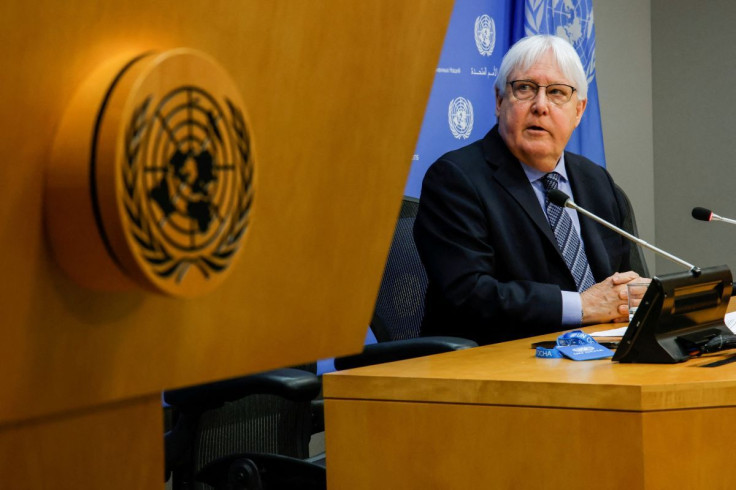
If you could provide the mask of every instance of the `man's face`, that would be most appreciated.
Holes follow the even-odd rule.
[[[545,89],[541,88],[534,99],[521,101],[516,99],[512,93],[511,86],[507,85],[503,98],[496,92],[496,115],[498,119],[500,135],[513,154],[521,161],[545,173],[553,170],[563,151],[573,131],[578,126],[588,100],[580,101],[575,91],[570,101],[562,105],[555,105],[547,98]],[[524,71],[514,70],[509,77],[509,81],[518,80],[530,80],[542,85],[561,83],[572,85],[572,81],[567,79],[558,67],[550,50],[544,57]]]

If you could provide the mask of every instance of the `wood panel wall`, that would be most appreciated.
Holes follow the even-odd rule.
[[[1,313],[0,436],[0,485],[4,488],[158,488],[162,487],[160,390],[359,351],[369,320],[452,5],[452,0],[372,0],[354,3],[340,0],[219,0],[37,1],[7,0],[0,7],[3,71],[0,77],[0,128],[4,154],[0,167]],[[110,293],[81,288],[66,276],[52,258],[44,228],[43,199],[45,167],[60,118],[79,85],[97,67],[112,58],[186,46],[208,53],[227,70],[240,88],[257,150],[257,190],[251,224],[238,264],[223,286],[203,297],[183,300],[141,291]],[[123,457],[127,475],[121,478],[118,457]],[[51,464],[56,451],[64,464]]]

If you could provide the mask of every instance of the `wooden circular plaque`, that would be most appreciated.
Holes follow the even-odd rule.
[[[125,62],[113,61],[98,70],[82,85],[68,108],[56,136],[47,175],[46,216],[53,251],[62,268],[77,282],[89,288],[111,290],[141,288],[173,296],[192,297],[207,293],[222,283],[234,266],[252,218],[254,190],[253,151],[248,122],[237,87],[222,67],[206,55],[187,48],[146,54]]]

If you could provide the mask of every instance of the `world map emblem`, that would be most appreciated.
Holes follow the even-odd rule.
[[[588,83],[592,83],[595,76],[595,42],[594,23],[592,6],[588,0],[526,0],[526,10],[524,18],[525,35],[546,34],[555,35],[566,39],[574,46],[582,61]]]
[[[90,210],[80,207],[72,208],[53,193],[49,201],[62,208],[69,208],[62,218],[92,216],[88,219],[95,227],[87,233],[65,233],[57,218],[51,218],[52,242],[65,251],[74,240],[78,252],[59,253],[62,266],[84,285],[128,289],[131,285],[171,296],[192,297],[212,291],[222,283],[234,267],[251,224],[255,192],[254,153],[250,127],[237,86],[221,66],[203,53],[183,48],[138,57],[127,63],[110,82],[94,115],[89,163],[71,168],[72,162],[85,159],[62,154],[62,150],[55,146],[55,164],[51,166],[49,182],[79,173],[80,185],[88,186]],[[84,105],[73,103],[64,120],[77,121],[71,126],[63,122],[56,142],[73,138],[83,131],[92,111]],[[88,91],[104,82],[103,75],[95,75]],[[95,262],[95,267],[89,267],[84,262]],[[83,100],[94,99],[87,93]]]
[[[130,234],[135,237],[136,251],[152,273],[164,280],[181,283],[194,267],[206,279],[222,272],[228,267],[249,222],[249,214],[252,201],[252,173],[248,135],[241,111],[226,97],[224,105],[202,87],[188,85],[177,87],[163,95],[156,106],[152,108],[153,96],[146,97],[134,114],[128,132],[126,162],[121,168],[121,178],[124,183],[125,218]]]
[[[458,139],[468,139],[472,132],[474,120],[472,103],[464,97],[458,97],[451,100],[448,110],[448,121],[450,130],[454,137]]]
[[[476,46],[480,54],[486,56],[491,56],[495,47],[496,37],[495,21],[488,15],[484,14],[476,18],[475,23],[475,30],[474,30]]]

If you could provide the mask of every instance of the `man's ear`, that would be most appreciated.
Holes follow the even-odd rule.
[[[587,107],[587,99],[583,100],[578,100],[576,106],[576,116],[575,127],[577,128],[580,122],[586,107]]]
[[[498,87],[495,87],[496,104],[496,108],[495,113],[497,120],[500,115],[500,108],[503,97],[500,93]]]

